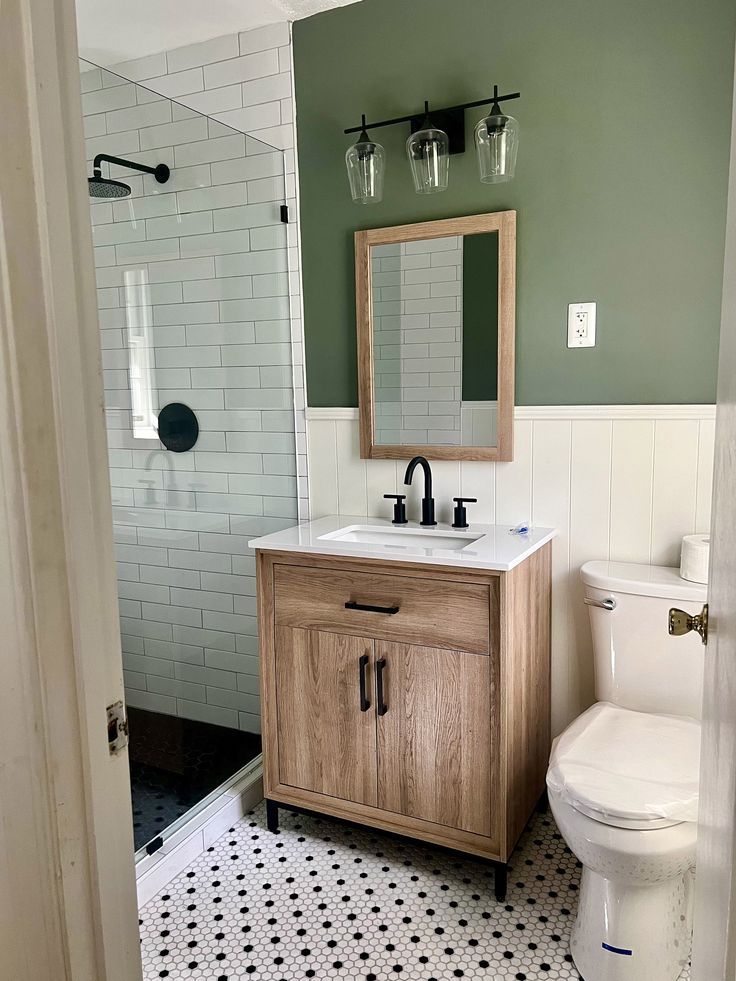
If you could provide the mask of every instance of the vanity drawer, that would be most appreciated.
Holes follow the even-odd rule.
[[[274,568],[275,625],[335,632],[385,640],[485,654],[489,654],[489,615],[490,589],[488,585],[334,569],[276,564]]]

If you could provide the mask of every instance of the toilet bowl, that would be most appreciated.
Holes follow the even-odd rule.
[[[551,809],[564,840],[583,866],[577,916],[571,935],[571,956],[584,981],[675,981],[689,961],[692,927],[692,886],[696,851],[703,651],[690,637],[673,639],[666,631],[669,606],[678,605],[695,614],[705,600],[705,587],[682,581],[675,569],[591,561],[581,571],[591,615],[597,694],[602,699],[579,717],[554,741],[547,778]],[[675,640],[689,642],[681,648]]]

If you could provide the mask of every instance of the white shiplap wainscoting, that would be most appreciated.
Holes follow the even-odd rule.
[[[713,405],[639,406],[533,406],[516,408],[514,462],[506,463],[436,461],[432,466],[439,521],[450,522],[453,496],[478,497],[478,504],[468,506],[470,521],[515,525],[523,521],[558,528],[559,534],[553,545],[552,729],[557,733],[593,700],[593,669],[587,613],[583,604],[579,570],[584,561],[594,558],[677,566],[682,535],[709,530],[715,411]],[[312,518],[334,513],[391,516],[390,503],[382,494],[403,491],[404,462],[360,459],[356,408],[308,408],[307,413]],[[411,521],[417,516],[422,482],[416,479],[407,499]]]

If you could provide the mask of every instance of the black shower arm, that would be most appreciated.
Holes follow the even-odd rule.
[[[100,166],[103,161],[120,166],[138,170],[145,173],[156,174],[156,168],[121,158],[101,153],[95,156],[93,163],[93,168],[95,176],[101,176],[101,171]]]

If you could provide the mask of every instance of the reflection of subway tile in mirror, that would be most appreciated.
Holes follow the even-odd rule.
[[[493,323],[497,292],[498,235],[494,232],[475,236],[454,236],[371,246],[376,444],[386,445],[494,445],[496,441],[496,347],[497,325]],[[466,242],[472,237],[474,246],[487,239],[489,273],[478,274],[476,262],[471,256],[472,282],[467,282]],[[475,338],[483,364],[463,364],[463,345]],[[486,332],[495,349],[492,353],[471,332]],[[473,289],[470,300],[471,312],[465,311],[469,288]],[[463,323],[469,318],[481,317],[481,324]],[[478,381],[478,373],[488,375],[488,385]]]

